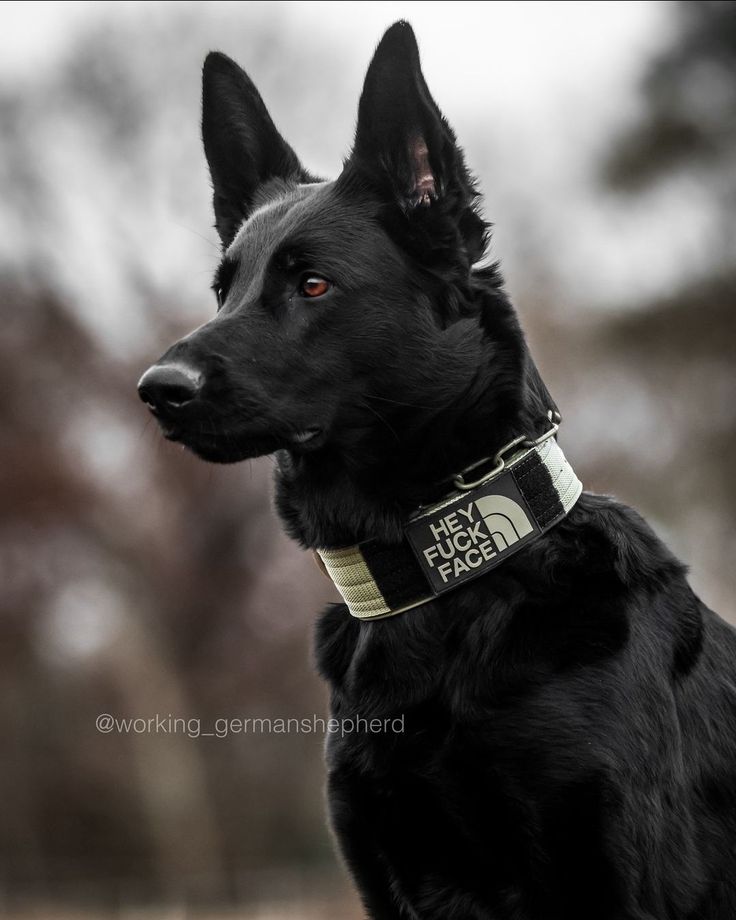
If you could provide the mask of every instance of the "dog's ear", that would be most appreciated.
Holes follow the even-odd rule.
[[[412,28],[407,22],[399,21],[389,28],[378,45],[367,72],[359,104],[356,134],[351,161],[381,181],[405,209],[418,206],[428,206],[442,193],[453,158],[454,137],[427,88],[421,69],[417,44]]]
[[[477,193],[452,130],[431,95],[421,70],[418,47],[412,28],[407,22],[399,21],[389,28],[380,42],[368,69],[359,105],[355,143],[346,167],[369,177],[385,196],[393,200],[409,218],[439,212],[454,219],[471,260],[478,258],[483,249],[486,227],[474,209]]]
[[[309,178],[292,149],[284,140],[276,128],[255,86],[246,73],[230,58],[219,52],[211,52],[205,59],[203,70],[202,117],[202,135],[213,186],[213,200],[216,227],[224,247],[228,246],[251,209],[256,191],[265,181],[275,177],[305,180]]]

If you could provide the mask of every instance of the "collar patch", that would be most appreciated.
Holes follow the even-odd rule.
[[[510,555],[539,534],[540,530],[515,481],[511,472],[505,472],[490,482],[411,523],[405,528],[405,535],[415,554],[420,566],[435,594],[440,594],[499,565]]]

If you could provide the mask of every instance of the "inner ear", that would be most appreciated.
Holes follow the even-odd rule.
[[[408,147],[408,155],[414,177],[413,200],[416,205],[429,205],[437,196],[436,181],[429,160],[429,150],[423,136],[415,136],[410,139]]]

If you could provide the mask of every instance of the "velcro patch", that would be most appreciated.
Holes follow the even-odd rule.
[[[427,579],[435,594],[441,594],[497,566],[541,532],[533,515],[519,489],[510,469],[486,484],[412,521],[405,529],[405,534]]]

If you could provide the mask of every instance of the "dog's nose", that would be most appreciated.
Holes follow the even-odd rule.
[[[175,363],[154,365],[145,372],[138,383],[138,391],[140,398],[154,411],[166,410],[170,412],[178,410],[192,402],[198,395],[202,387],[203,377],[199,371],[186,365]]]

